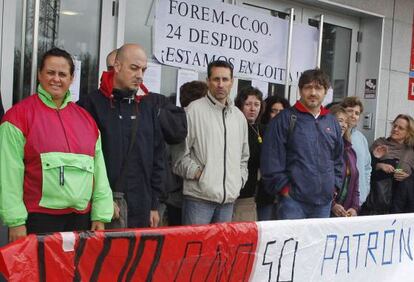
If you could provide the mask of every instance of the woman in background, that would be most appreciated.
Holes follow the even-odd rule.
[[[262,98],[262,92],[256,88],[250,87],[246,87],[239,92],[235,100],[235,104],[243,113],[246,118],[248,125],[248,131],[249,149],[250,155],[248,163],[248,178],[245,185],[241,190],[238,198],[235,202],[233,214],[233,221],[255,221],[257,220],[255,196],[259,182],[259,174],[261,147],[263,135],[263,128],[261,124],[257,122],[261,113],[263,101]]]
[[[344,143],[343,166],[343,180],[342,187],[336,190],[332,204],[331,213],[337,217],[342,217],[357,216],[359,208],[359,175],[357,167],[357,161],[356,154],[352,147],[350,140],[350,128],[349,117],[345,109],[339,105],[335,105],[330,108],[330,112],[335,116],[340,125]]]
[[[393,213],[414,212],[414,194],[412,173],[414,168],[414,153],[413,149],[414,141],[414,121],[411,116],[403,114],[399,114],[392,123],[391,135],[387,138],[377,138],[371,147],[372,162],[371,188],[364,209],[364,214],[382,214]],[[381,147],[386,148],[381,155],[374,153]]]
[[[268,220],[272,220],[276,219],[277,201],[276,196],[270,195],[265,191],[261,185],[259,185],[256,196],[257,216],[259,221]],[[265,101],[265,109],[261,121],[263,129],[265,129],[265,126],[269,123],[271,119],[275,117],[283,110],[290,107],[289,102],[284,98],[277,96],[269,96]]]
[[[261,123],[265,125],[269,123],[271,119],[278,115],[281,111],[285,109],[290,107],[289,101],[284,98],[277,96],[270,96],[264,101],[265,107],[261,120]]]

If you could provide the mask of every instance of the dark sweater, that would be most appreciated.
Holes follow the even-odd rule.
[[[256,191],[258,184],[258,172],[260,165],[261,143],[259,142],[259,138],[258,133],[260,134],[260,138],[263,139],[263,126],[258,124],[249,125],[248,132],[248,138],[250,155],[248,163],[248,179],[243,189],[241,189],[239,198],[244,198],[255,197]]]

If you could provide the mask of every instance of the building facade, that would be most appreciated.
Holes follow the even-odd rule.
[[[379,137],[389,135],[390,123],[399,113],[414,114],[413,106],[414,102],[408,99],[410,59],[412,52],[414,0],[215,0],[257,11],[257,12],[288,20],[293,7],[293,21],[318,27],[320,31],[320,66],[330,75],[333,91],[333,100],[338,101],[347,96],[359,95],[365,106],[365,112],[362,118],[364,122],[360,128],[370,142]],[[53,46],[61,47],[69,51],[80,64],[80,76],[79,83],[80,95],[84,95],[98,87],[100,74],[105,68],[105,58],[109,52],[125,43],[140,43],[146,50],[147,54],[152,54],[154,41],[152,29],[157,0],[0,0],[0,88],[4,105],[6,110],[14,104],[34,91],[36,85],[37,63],[41,54]],[[161,92],[167,96],[177,92],[177,68],[169,66],[161,66]],[[292,103],[298,98],[297,89],[293,84],[285,92],[285,85],[269,83],[268,94],[285,96]],[[232,93],[233,97],[241,87],[251,84],[249,80],[236,78]],[[0,246],[7,243],[7,234],[5,227],[0,227]],[[206,74],[202,72],[198,74],[200,80],[205,80]]]
[[[361,129],[371,143],[375,138],[389,134],[390,123],[398,113],[414,114],[412,107],[414,102],[408,99],[408,89],[413,23],[414,0],[259,0],[216,0],[287,20],[290,18],[291,8],[294,8],[294,21],[318,27],[323,14],[323,28],[321,34],[321,67],[330,75],[333,91],[333,100],[338,101],[344,97],[355,95],[361,98],[366,108]],[[32,92],[36,84],[37,61],[43,52],[55,45],[68,50],[80,63],[80,95],[85,95],[98,86],[100,74],[105,68],[105,57],[110,51],[126,42],[140,43],[146,50],[148,54],[152,54],[154,41],[152,29],[157,0],[70,0],[0,0],[0,84],[3,101],[6,109]],[[168,96],[177,91],[177,67],[161,66],[161,92]],[[268,88],[270,95],[286,96],[284,84],[269,84]],[[236,79],[236,87],[233,87],[233,95],[243,86],[251,84],[248,79]],[[297,90],[294,85],[289,88],[287,96],[292,103],[297,99]],[[205,79],[205,73],[199,73],[199,79]]]

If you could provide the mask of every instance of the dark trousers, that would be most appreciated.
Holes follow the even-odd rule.
[[[26,222],[27,234],[50,233],[56,232],[75,231],[81,231],[90,230],[91,224],[90,213],[82,214],[73,213],[61,215],[55,215],[40,213],[29,213],[28,218]]]
[[[168,204],[166,204],[167,208],[167,212],[168,226],[178,226],[182,225],[182,209]]]

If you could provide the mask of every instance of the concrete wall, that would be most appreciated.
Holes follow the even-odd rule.
[[[378,110],[378,105],[379,101],[387,99],[387,94],[378,90],[381,86],[383,82],[380,78],[381,50],[381,44],[383,31],[383,19],[374,17],[360,18],[360,30],[362,33],[362,37],[359,43],[360,60],[357,64],[356,81],[355,95],[362,99],[364,106],[364,112],[360,122],[359,127],[366,137],[369,143],[373,142],[376,137],[376,133],[383,131],[382,125],[378,122],[381,114]],[[366,79],[377,79],[377,99],[364,99],[365,89],[365,83]],[[363,128],[362,123],[365,114],[372,114],[373,117],[372,128],[368,129]]]
[[[362,130],[371,143],[377,137],[388,135],[390,123],[398,113],[406,113],[414,115],[413,105],[414,101],[407,101],[409,63],[410,61],[411,40],[414,0],[330,0],[330,2],[341,4],[354,8],[384,16],[384,20],[377,18],[362,18],[360,23],[363,33],[363,40],[360,44],[361,58],[357,72],[357,81],[354,94],[362,98],[367,111],[374,113],[373,129],[369,130]],[[151,41],[142,38],[152,39],[150,29],[151,23],[146,22],[152,8],[151,1],[146,1],[143,7],[138,5],[133,1],[127,1],[125,42],[139,42],[143,44],[149,54],[151,50]],[[162,93],[168,95],[176,91],[176,69],[163,66],[162,71]],[[363,84],[366,78],[377,78],[378,84],[377,100],[363,99],[364,91]],[[293,1],[278,0],[274,1],[260,0],[257,5],[269,6],[276,9],[280,6],[294,5]],[[297,0],[299,6],[304,3],[311,6],[318,5],[318,1]],[[381,39],[375,36],[383,34],[382,49],[380,54]],[[341,11],[330,11],[334,14],[341,14]],[[230,4],[234,1],[224,1]],[[379,52],[374,54],[374,50]]]
[[[414,101],[407,100],[408,92],[408,78],[411,50],[412,31],[414,4],[414,0],[332,0],[334,2],[354,7],[363,10],[379,14],[384,15],[384,33],[382,53],[382,61],[380,70],[380,78],[381,82],[379,91],[380,93],[377,105],[377,124],[375,137],[389,135],[390,123],[399,113],[405,113],[414,116]]]

